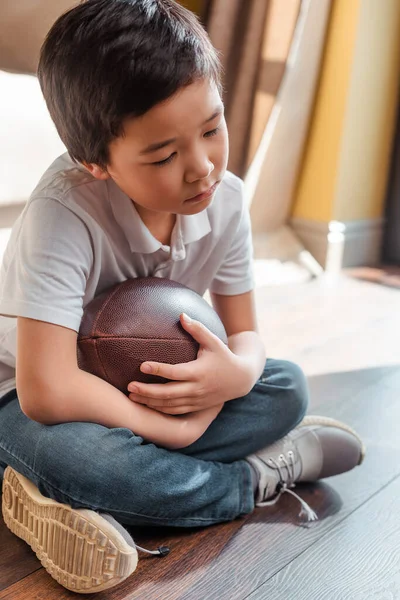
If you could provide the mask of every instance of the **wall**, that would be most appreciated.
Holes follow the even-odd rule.
[[[324,222],[331,220],[346,221],[375,218],[382,215],[383,205],[393,134],[400,66],[400,1],[388,0],[379,3],[374,0],[334,0],[319,89],[302,170],[298,184],[293,213],[294,217]]]

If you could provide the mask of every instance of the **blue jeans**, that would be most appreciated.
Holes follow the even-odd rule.
[[[31,420],[21,412],[16,392],[12,391],[0,401],[0,480],[7,464],[33,481],[43,495],[76,508],[87,508],[109,513],[121,523],[131,525],[195,527],[230,521],[254,510],[254,500],[249,465],[243,459],[250,454],[278,440],[295,427],[304,416],[308,402],[308,392],[305,378],[299,367],[287,361],[267,360],[263,374],[247,396],[227,402],[221,412],[200,439],[186,448],[174,451],[161,448],[146,442],[127,428],[108,428],[98,424],[83,422],[70,422],[54,425],[44,425]]]

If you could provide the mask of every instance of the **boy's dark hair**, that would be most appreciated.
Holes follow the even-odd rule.
[[[220,89],[220,66],[216,51],[195,15],[172,0],[87,0],[60,17],[50,30],[42,47],[38,71],[39,82],[51,116],[62,140],[73,159],[80,162],[94,163],[105,168],[109,162],[109,144],[115,138],[123,134],[123,123],[127,118],[141,116],[154,106],[170,97],[181,88],[203,78],[210,78]]]

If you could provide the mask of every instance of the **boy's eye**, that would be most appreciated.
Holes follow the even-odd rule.
[[[205,137],[211,137],[217,134],[220,128],[218,127],[216,127],[216,128],[210,131],[205,133],[204,136]]]
[[[152,163],[153,165],[161,167],[168,164],[172,161],[176,154],[176,152],[174,152],[167,158],[163,160]],[[217,135],[220,129],[220,125],[212,130],[209,131],[204,134],[204,137],[211,137]]]
[[[172,161],[176,153],[172,153],[169,157],[163,160],[152,163],[153,165],[158,166],[162,166],[166,165]]]

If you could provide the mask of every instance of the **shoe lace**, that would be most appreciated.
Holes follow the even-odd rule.
[[[135,547],[139,550],[145,553],[152,555],[156,555],[162,557],[163,557],[169,554],[170,550],[170,548],[166,546],[162,546],[158,547],[158,549],[154,551],[149,550],[140,546],[135,543]]]
[[[295,486],[295,471],[294,454],[291,450],[287,452],[287,458],[283,453],[279,457],[279,462],[272,457],[271,457],[266,461],[267,465],[278,470],[279,480],[277,487],[278,493],[273,499],[256,504],[261,507],[273,505],[277,503],[283,493],[288,493],[297,499],[302,507],[299,514],[299,518],[305,516],[308,522],[318,520],[318,516],[304,500],[299,495],[292,491]],[[263,491],[263,497],[267,496],[268,482]],[[286,477],[284,471],[286,468]]]

